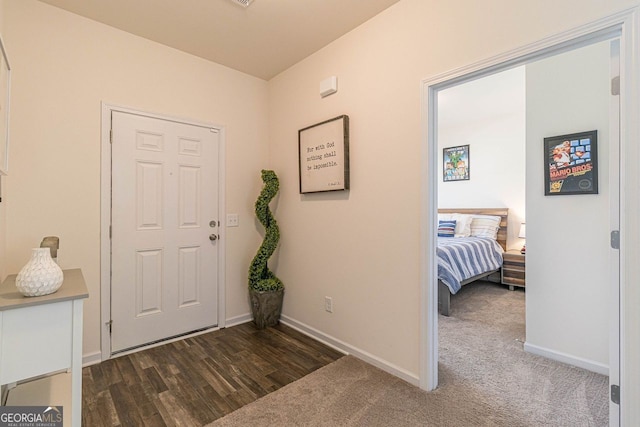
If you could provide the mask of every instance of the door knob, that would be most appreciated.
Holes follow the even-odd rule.
[[[209,238],[212,242],[213,241],[217,240],[218,236],[215,234],[210,234]]]

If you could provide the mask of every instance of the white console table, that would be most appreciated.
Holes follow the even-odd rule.
[[[89,296],[81,269],[64,270],[64,280],[60,289],[53,294],[36,297],[24,297],[15,286],[15,275],[8,276],[0,286],[0,385],[6,385],[52,373],[67,371],[71,373],[71,408],[64,408],[65,412],[71,410],[71,426],[81,426],[82,414],[82,350],[83,320],[83,300]],[[48,405],[49,402],[40,402],[36,405]]]

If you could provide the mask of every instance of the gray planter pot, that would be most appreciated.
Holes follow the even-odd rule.
[[[283,302],[284,290],[274,291],[257,291],[250,289],[249,291],[251,304],[251,308],[254,321],[258,329],[263,329],[267,327],[277,325],[279,321],[282,309]]]

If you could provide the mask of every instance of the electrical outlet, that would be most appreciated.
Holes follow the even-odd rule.
[[[327,296],[325,298],[325,311],[332,313],[333,311],[332,302],[332,298]]]
[[[237,214],[227,214],[226,221],[226,226],[229,227],[238,227],[239,225],[239,215]]]

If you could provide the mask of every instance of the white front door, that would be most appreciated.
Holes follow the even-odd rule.
[[[111,313],[112,326],[111,349],[113,353],[193,331],[217,325],[218,321],[218,178],[219,134],[216,129],[134,114],[112,111],[112,168]]]

